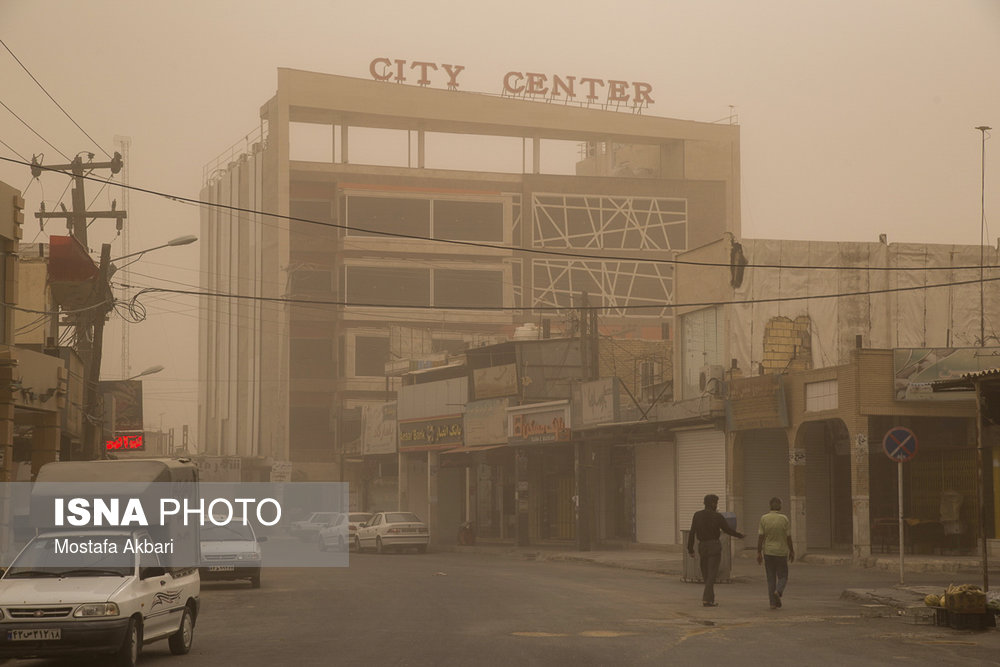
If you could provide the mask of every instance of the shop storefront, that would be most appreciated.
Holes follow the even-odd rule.
[[[576,538],[576,469],[571,427],[570,401],[563,400],[512,407],[507,410],[509,444],[515,448],[516,501],[518,512],[518,543],[536,540],[572,540]]]

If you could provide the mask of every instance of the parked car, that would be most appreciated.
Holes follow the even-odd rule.
[[[319,530],[330,523],[338,513],[336,512],[312,512],[306,519],[292,522],[289,527],[289,531],[291,535],[305,541],[315,541]]]
[[[150,534],[144,530],[94,530],[86,532],[49,532],[38,535],[26,545],[0,580],[0,658],[67,657],[104,654],[108,657],[99,664],[134,667],[143,644],[167,638],[171,654],[186,654],[190,650],[199,609],[200,583],[197,568],[165,569],[156,554],[130,552],[126,545],[152,542]],[[64,552],[68,543],[78,545]]]
[[[336,513],[332,519],[317,532],[317,544],[320,551],[335,550],[345,550],[348,546],[348,541],[347,514],[341,513]]]
[[[262,556],[260,543],[267,540],[266,536],[258,537],[251,524],[243,525],[242,520],[238,517],[221,527],[210,522],[202,528],[200,533],[202,560],[200,571],[202,580],[224,580],[249,579],[252,588],[259,588],[261,584],[261,570]]]
[[[357,530],[360,526],[368,521],[373,517],[373,513],[369,512],[350,512],[348,519],[348,526],[350,542],[349,547],[356,547],[356,543],[355,539]]]
[[[366,522],[358,527],[355,538],[356,549],[360,552],[367,548],[374,548],[379,554],[391,549],[400,550],[410,547],[415,547],[419,553],[425,553],[429,542],[429,532],[427,527],[414,512],[379,512]]]
[[[344,519],[338,518],[333,524],[319,530],[319,550],[324,551],[330,548],[341,548],[346,544],[349,549],[355,548],[355,539],[357,528],[363,523],[369,520],[374,514],[367,512],[351,512],[346,515],[341,515]],[[344,520],[347,524],[347,531],[342,530]]]

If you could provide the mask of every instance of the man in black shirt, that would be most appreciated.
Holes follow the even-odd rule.
[[[704,582],[703,606],[710,607],[717,606],[714,594],[714,586],[721,560],[722,550],[720,539],[721,531],[730,535],[742,539],[745,535],[730,528],[728,522],[717,510],[719,497],[713,493],[704,497],[705,509],[699,511],[694,514],[688,538],[687,549],[691,557],[695,557],[694,546],[696,535],[699,543],[700,567]]]

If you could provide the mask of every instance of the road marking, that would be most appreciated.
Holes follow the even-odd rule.
[[[538,637],[542,638],[559,637],[566,637],[571,636],[567,634],[557,633],[535,632],[515,632],[511,634],[515,636],[528,637]]]
[[[585,631],[578,634],[584,637],[610,638],[628,636],[633,636],[639,634],[634,632],[620,631],[594,630],[590,631]]]

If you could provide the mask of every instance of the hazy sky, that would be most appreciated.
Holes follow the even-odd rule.
[[[259,124],[259,108],[275,91],[279,66],[369,79],[368,62],[378,57],[465,65],[461,89],[497,93],[504,73],[513,70],[649,82],[656,102],[646,114],[711,122],[728,118],[733,105],[741,127],[743,236],[872,242],[885,232],[891,242],[980,243],[981,135],[977,125],[1000,127],[1000,3],[996,0],[667,0],[602,2],[545,0],[381,2],[210,0],[56,2],[51,0],[0,0],[0,38],[84,130],[110,152],[118,135],[131,138],[130,184],[196,199],[204,165]],[[147,426],[197,424],[197,303],[188,297],[145,297],[148,318],[130,328],[132,373],[160,363],[166,370],[145,380]],[[0,100],[69,158],[81,151],[101,152],[46,96],[5,49],[0,48]],[[132,251],[200,230],[197,208],[134,192],[129,201]],[[199,284],[198,244],[152,252],[132,267],[135,284],[180,287]],[[0,161],[0,180],[25,191],[27,206],[25,241],[44,241],[48,233],[65,234],[65,225],[52,220],[41,233],[33,216],[43,198],[52,210],[66,186],[66,178],[50,174],[33,183],[26,168]],[[4,108],[0,109],[0,158],[44,153],[48,165],[67,161]],[[1000,225],[988,226],[1000,200],[1000,146],[986,140],[986,239],[1000,237]],[[122,378],[120,318],[107,328],[103,378]],[[115,237],[112,221],[96,221],[89,229],[93,249]],[[103,192],[95,207],[123,197],[117,188]],[[87,184],[88,201],[100,186]]]

